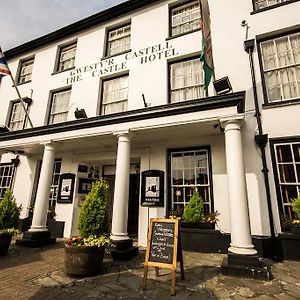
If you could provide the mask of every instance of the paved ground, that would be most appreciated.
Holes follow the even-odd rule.
[[[57,299],[83,299],[129,299],[157,299],[161,300],[168,299],[192,300],[213,299],[259,299],[263,300],[274,299],[288,300],[300,299],[300,262],[288,261],[272,264],[273,281],[261,281],[220,275],[220,265],[224,256],[220,254],[205,254],[190,252],[184,252],[184,264],[187,278],[183,281],[177,275],[176,296],[170,296],[170,280],[169,269],[162,270],[159,278],[155,280],[154,269],[150,268],[147,290],[140,289],[143,273],[144,252],[140,251],[139,256],[125,263],[113,262],[109,257],[104,260],[103,273],[99,276],[87,278],[76,278],[67,276],[63,273],[64,263],[64,240],[60,239],[57,244],[37,249],[30,249],[12,245],[8,257],[0,257],[0,300],[21,299]]]

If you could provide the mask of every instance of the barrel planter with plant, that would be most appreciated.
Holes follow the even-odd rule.
[[[79,237],[72,237],[67,240],[65,247],[65,273],[69,275],[82,276],[93,276],[100,273],[103,262],[105,247],[109,242],[108,235],[108,188],[108,184],[101,179],[98,181],[93,183],[92,188],[82,204],[79,217],[78,228],[80,235]]]
[[[11,190],[7,189],[2,200],[0,202],[0,256],[4,256],[8,254],[8,250],[12,239],[12,236],[18,232],[17,228],[20,214],[21,206],[19,208],[17,205],[15,199]]]

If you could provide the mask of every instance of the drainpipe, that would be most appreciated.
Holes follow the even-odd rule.
[[[263,133],[261,117],[257,93],[255,73],[253,59],[253,52],[255,45],[255,40],[253,39],[251,40],[246,40],[244,43],[244,47],[245,51],[249,54],[249,60],[251,72],[253,90],[253,94],[255,107],[255,115],[257,123],[258,129],[258,133],[255,137],[255,141],[260,150],[261,154],[262,166],[263,166],[262,171],[264,179],[265,189],[267,201],[269,222],[271,237],[271,243],[272,259],[275,261],[283,261],[281,246],[279,249],[280,238],[275,235],[273,214],[269,180],[269,170],[267,165],[266,156],[266,150],[265,148],[268,142],[268,134]]]

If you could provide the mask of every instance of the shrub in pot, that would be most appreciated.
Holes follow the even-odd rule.
[[[7,189],[2,200],[0,202],[0,256],[7,255],[8,251],[11,241],[13,235],[18,233],[17,226],[18,228],[18,224],[21,208],[21,206],[17,207],[16,201],[11,190]]]
[[[92,276],[100,273],[103,262],[105,247],[109,242],[108,235],[108,201],[109,197],[108,190],[108,185],[102,178],[98,181],[93,183],[92,188],[88,195],[86,197],[82,205],[79,216],[78,227],[80,235],[79,237],[72,237],[67,240],[65,247],[65,273],[71,275],[88,276]]]

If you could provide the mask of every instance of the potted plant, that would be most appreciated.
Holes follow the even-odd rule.
[[[296,216],[296,219],[292,220],[292,225],[291,223],[290,228],[292,233],[300,234],[300,195],[299,193],[298,197],[291,200],[291,205],[292,209]]]
[[[79,216],[78,227],[80,235],[79,237],[72,237],[67,240],[65,247],[65,273],[69,275],[90,276],[96,275],[100,273],[103,262],[105,247],[109,242],[108,235],[109,226],[108,225],[108,185],[102,178],[98,181],[93,183],[92,188],[86,197],[82,205]]]
[[[16,201],[11,190],[7,189],[2,200],[0,202],[0,256],[4,256],[7,255],[8,251],[11,241],[13,235],[18,233],[17,229],[21,208],[21,206],[17,207]]]

